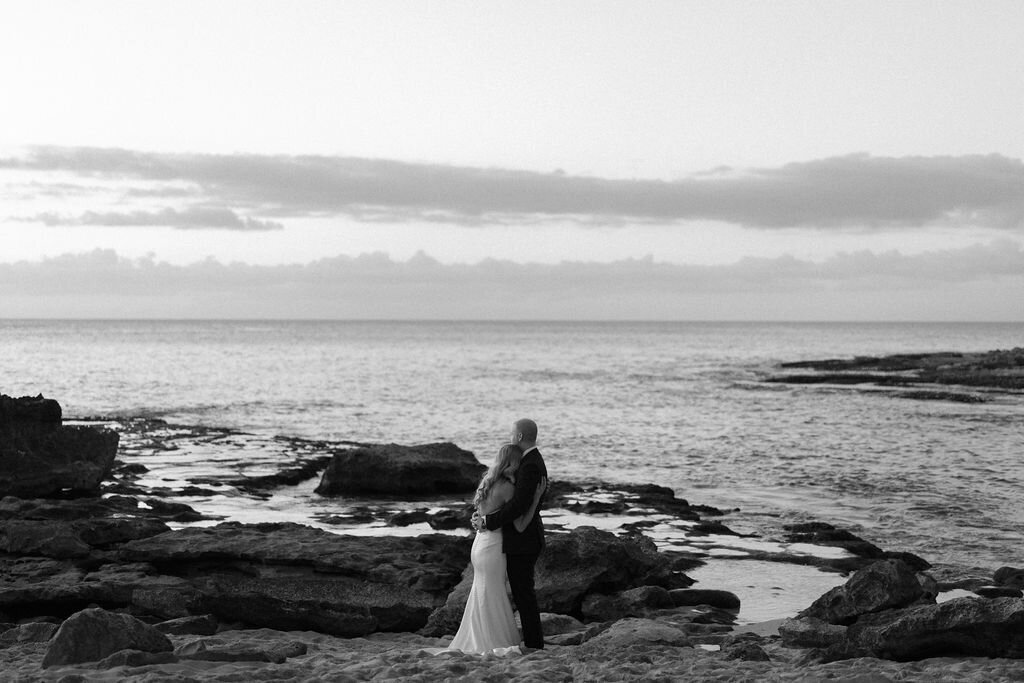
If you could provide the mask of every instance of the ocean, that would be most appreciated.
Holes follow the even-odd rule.
[[[276,446],[283,437],[310,440],[307,451],[339,441],[411,444],[450,440],[488,463],[517,417],[535,418],[551,477],[567,480],[662,484],[689,501],[734,510],[725,521],[732,527],[755,532],[768,522],[822,520],[847,528],[886,549],[912,551],[934,563],[991,570],[1002,565],[1024,566],[1024,394],[973,390],[989,399],[983,403],[912,400],[877,387],[769,384],[762,381],[786,361],[932,351],[979,351],[1024,346],[1024,324],[605,322],[72,321],[0,320],[0,392],[14,396],[42,394],[61,402],[66,420],[99,418],[120,425],[123,446],[162,464],[161,481],[170,487],[201,469],[212,473],[258,461],[267,473],[295,456],[295,450]],[[131,433],[134,418],[155,418],[188,428],[215,428],[252,435],[248,441],[209,439],[200,452],[145,447],[147,435]],[[258,500],[206,500],[204,510],[250,521],[302,520],[305,508],[323,507],[309,487],[286,506]]]

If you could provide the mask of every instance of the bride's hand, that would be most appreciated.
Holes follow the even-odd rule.
[[[476,531],[481,531],[483,528],[483,519],[478,511],[475,511],[471,517],[471,524],[472,528]]]

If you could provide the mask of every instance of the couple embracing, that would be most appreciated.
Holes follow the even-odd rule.
[[[544,545],[544,535],[540,512],[540,503],[548,483],[545,462],[536,446],[537,426],[531,419],[520,419],[513,426],[511,443],[501,448],[494,461],[482,479],[474,497],[473,527],[477,532],[471,551],[474,578],[460,627],[448,649],[470,653],[507,655],[544,647],[539,610],[534,588],[534,566]],[[520,615],[522,639],[519,634],[506,588],[506,579]]]

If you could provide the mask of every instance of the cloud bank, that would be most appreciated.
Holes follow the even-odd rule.
[[[82,179],[107,179],[140,184],[125,191],[135,199],[183,194],[182,186],[205,206],[227,211],[240,208],[263,219],[343,215],[362,220],[420,220],[473,224],[534,222],[553,217],[607,225],[641,222],[719,221],[752,228],[860,229],[914,227],[932,224],[966,224],[1019,232],[1024,228],[1024,162],[998,155],[914,157],[880,157],[858,154],[757,169],[720,169],[672,181],[611,179],[499,169],[474,168],[333,156],[297,156],[174,154],[82,147],[35,147],[20,156],[0,158],[0,168],[30,174],[58,173]]]
[[[818,264],[793,258],[745,259],[726,266],[671,265],[641,258],[608,263],[564,262],[556,265],[524,264],[489,259],[472,265],[444,265],[422,253],[403,263],[380,253],[327,258],[304,264],[262,266],[206,260],[179,267],[149,259],[125,259],[109,249],[36,261],[0,264],[0,317],[104,317],[462,319],[763,319],[767,311],[775,319],[1024,320],[1024,249],[1008,240],[968,248],[909,256],[898,253],[843,253]]]
[[[112,212],[87,211],[75,216],[70,216],[49,212],[42,213],[19,219],[24,221],[39,222],[49,226],[67,226],[71,225],[120,227],[129,226],[159,226],[185,230],[218,229],[253,231],[282,230],[284,226],[278,222],[262,220],[240,215],[231,209],[211,207],[189,207],[182,210],[167,208],[152,211]]]

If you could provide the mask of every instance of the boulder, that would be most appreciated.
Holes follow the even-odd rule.
[[[932,657],[983,657],[1024,658],[1024,598],[999,598],[991,600],[966,597],[954,599],[937,605],[923,605],[865,617],[849,627],[848,638],[860,652],[868,656],[901,661],[917,660]]]
[[[998,585],[1019,588],[1024,588],[1024,569],[1020,569],[1007,566],[998,568],[994,574],[994,582]]]
[[[909,606],[920,600],[935,600],[926,595],[916,574],[909,566],[899,560],[881,560],[855,572],[845,584],[832,589],[817,599],[811,606],[799,613],[797,617],[813,617],[831,624],[846,625],[853,623],[860,616],[889,609]]]
[[[535,579],[536,592],[541,610],[581,617],[584,598],[591,593],[613,593],[643,586],[657,586],[667,589],[686,587],[693,581],[680,572],[673,571],[670,558],[660,553],[649,539],[638,536],[622,537],[584,525],[567,534],[549,534],[546,547],[536,564]]]
[[[118,651],[129,649],[152,653],[173,651],[173,646],[166,636],[151,626],[127,614],[110,612],[100,608],[91,608],[76,613],[63,622],[51,640],[42,662],[44,668],[61,665],[99,661]]]
[[[338,452],[333,456],[315,491],[322,495],[354,494],[419,495],[470,493],[474,491],[486,469],[471,452],[462,449],[451,443],[435,443],[413,446],[405,446],[394,444],[365,446]]]
[[[58,494],[65,490],[94,493],[112,469],[119,438],[113,430],[84,426],[62,427],[60,406],[57,402],[40,396],[36,398],[0,396],[0,496],[11,495],[25,498],[42,497]]]

